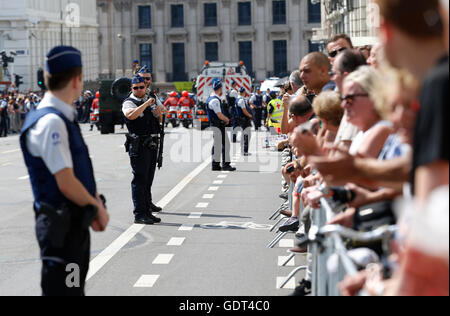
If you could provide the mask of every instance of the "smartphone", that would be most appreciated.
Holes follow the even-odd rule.
[[[318,124],[317,122],[313,122],[309,121],[297,127],[297,131],[301,133],[301,134],[305,134],[309,132],[311,132],[315,134],[316,130],[317,130]]]

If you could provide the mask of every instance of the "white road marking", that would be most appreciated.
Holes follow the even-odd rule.
[[[190,224],[186,224],[182,225],[179,229],[179,231],[192,231],[195,226],[196,225]]]
[[[120,236],[109,246],[105,249],[90,262],[89,271],[86,281],[87,281],[91,278],[133,238],[146,226],[134,224],[125,232]],[[204,163],[200,165],[187,176],[165,196],[162,200],[157,203],[160,207],[165,208],[184,188],[208,166],[211,164],[211,157],[204,162]]]
[[[279,256],[278,259],[278,266],[282,266],[282,264],[290,257],[288,256]],[[287,264],[285,265],[287,266],[295,266],[295,258],[294,258]]]
[[[225,179],[229,176],[225,175],[218,175],[218,178],[221,179]]]
[[[223,184],[223,181],[221,180],[217,180],[212,183],[215,185],[219,185]]]
[[[198,203],[196,206],[196,208],[207,208],[209,205],[209,203]]]
[[[173,258],[175,256],[172,254],[159,254],[153,262],[152,264],[158,265],[162,265],[169,264]]]
[[[208,191],[218,191],[219,189],[219,187],[209,187]]]
[[[296,286],[296,282],[295,278],[293,278],[282,288],[285,289],[294,290]],[[277,283],[276,288],[279,289],[280,289],[281,284],[285,281],[286,277],[277,277]]]
[[[180,238],[175,237],[171,238],[167,245],[168,246],[181,246],[184,242],[186,238]]]
[[[13,164],[8,162],[3,164],[2,163],[2,167],[9,166]]]
[[[24,176],[17,179],[19,180],[26,180],[30,178],[28,174],[27,176]]]
[[[20,149],[14,149],[16,150],[11,150],[2,152],[1,154],[5,154],[19,152],[22,150]]]
[[[290,239],[282,239],[279,243],[279,247],[284,248],[294,248],[294,240]]]
[[[202,198],[205,199],[213,199],[214,198],[214,194],[204,194]]]
[[[134,286],[136,288],[149,288],[153,287],[156,282],[160,276],[158,275],[143,275],[136,283]]]
[[[197,219],[201,218],[201,217],[203,213],[199,212],[194,212],[190,214],[188,218],[191,219]]]
[[[220,173],[226,174],[230,174],[230,171],[223,171]]]

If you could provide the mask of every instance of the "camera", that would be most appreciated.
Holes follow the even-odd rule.
[[[286,169],[286,172],[289,174],[293,173],[295,171],[295,167],[294,166],[290,166],[290,167]]]
[[[5,50],[4,50],[0,52],[0,55],[2,60],[3,66],[4,68],[8,67],[9,62],[10,63],[14,63],[14,58],[7,55]],[[15,56],[15,53],[14,54]]]

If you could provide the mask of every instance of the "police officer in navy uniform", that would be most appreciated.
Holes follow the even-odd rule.
[[[132,190],[132,196],[134,207],[135,224],[152,225],[156,223],[160,223],[161,219],[154,217],[152,213],[161,211],[162,209],[153,204],[151,189],[154,179],[157,164],[157,160],[160,132],[160,125],[159,118],[162,114],[161,108],[157,106],[155,98],[147,98],[145,81],[143,77],[137,75],[132,80],[132,95],[123,102],[123,112],[129,133],[127,136],[126,149],[130,157],[131,166],[133,171]]]
[[[251,97],[250,101],[250,105],[253,113],[253,119],[255,127],[256,132],[257,131],[262,127],[262,123],[263,105],[263,97],[261,94],[260,87],[256,87],[255,94]]]
[[[235,143],[237,142],[237,129],[239,126],[239,120],[237,116],[236,115],[236,101],[239,96],[239,93],[237,89],[237,83],[233,80],[231,84],[231,88],[227,95],[227,99],[229,115],[228,117],[231,118],[232,136],[232,142]],[[224,111],[225,115],[228,115],[226,110]]]
[[[146,86],[146,95],[148,99],[153,97],[156,101],[156,105],[163,111],[161,112],[166,112],[166,109],[161,101],[155,94],[151,89],[152,80],[152,76],[150,70],[147,65],[145,65],[139,70],[138,75],[144,78]],[[161,123],[162,123],[162,116],[159,118]]]
[[[90,255],[90,239],[89,226],[96,231],[104,231],[110,218],[104,206],[104,200],[97,192],[96,183],[88,149],[83,139],[76,117],[75,109],[72,105],[81,94],[83,87],[81,52],[72,47],[59,46],[52,49],[47,56],[47,71],[45,75],[46,86],[49,90],[36,110],[29,113],[24,123],[20,140],[21,147],[29,174],[33,192],[36,223],[36,232],[41,254],[42,264],[41,278],[42,295],[47,296],[83,296],[86,276],[88,271]],[[78,274],[79,283],[68,282],[71,273]]]
[[[224,108],[221,99],[223,92],[223,83],[219,80],[214,80],[213,85],[214,93],[209,97],[206,103],[207,105],[207,112],[211,127],[213,131],[214,142],[212,152],[212,171],[236,171],[236,168],[231,167],[230,146],[230,142],[226,130],[226,126],[230,124],[230,119],[224,115]],[[220,165],[221,155],[222,157],[222,166]]]
[[[252,126],[251,122],[253,118],[250,113],[250,109],[247,102],[247,94],[246,90],[243,86],[239,91],[240,95],[236,101],[236,117],[239,122],[239,124],[242,129],[243,140],[241,145],[242,149],[242,154],[245,156],[249,156],[249,145],[251,133],[251,126]]]

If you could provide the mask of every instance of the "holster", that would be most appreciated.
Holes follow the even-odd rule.
[[[155,136],[149,136],[145,138],[144,137],[143,143],[144,147],[153,150],[158,150],[159,144],[159,137]]]
[[[37,212],[38,216],[40,215],[44,215],[47,217],[48,225],[48,231],[47,235],[52,247],[60,249],[64,247],[66,237],[70,230],[71,226],[71,214],[68,206],[64,206],[57,209],[50,205],[41,202],[41,207]]]
[[[126,134],[126,138],[125,147],[126,152],[129,153],[130,157],[134,157],[138,155],[139,153],[140,141],[140,137],[135,135],[130,134]]]
[[[66,237],[72,228],[77,228],[83,230],[88,230],[92,223],[98,216],[98,208],[93,205],[89,205],[83,208],[77,206],[71,203],[63,205],[57,209],[50,205],[45,203],[40,203],[41,207],[37,212],[38,215],[46,215],[48,222],[48,233],[47,235],[52,247],[59,249],[64,248]]]

